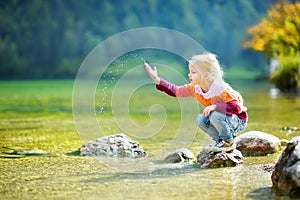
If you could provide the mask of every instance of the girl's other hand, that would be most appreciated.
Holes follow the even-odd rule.
[[[149,75],[153,80],[155,83],[155,84],[159,84],[160,83],[160,79],[158,75],[157,70],[155,66],[152,68],[148,63],[144,62],[144,64],[145,68]]]
[[[209,114],[210,115],[211,112],[215,110],[216,110],[216,105],[214,104],[209,106],[208,106],[204,108],[203,113],[203,114],[206,118]]]

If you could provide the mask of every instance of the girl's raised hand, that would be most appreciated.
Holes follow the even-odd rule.
[[[155,66],[152,68],[148,63],[144,62],[144,64],[145,68],[149,75],[153,80],[155,83],[155,84],[159,84],[160,83],[160,79],[158,75],[157,70]]]

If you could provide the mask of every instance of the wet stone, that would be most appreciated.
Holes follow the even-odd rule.
[[[40,149],[36,148],[32,149],[20,149],[14,150],[11,152],[3,152],[0,156],[0,157],[5,158],[20,158],[30,156],[42,156],[51,157],[55,156],[53,155],[48,152],[46,152]]]
[[[114,135],[108,136],[107,136],[90,141],[85,144],[79,149],[81,157],[82,156],[103,157],[123,157],[132,158],[145,157],[147,154],[139,144],[138,142],[134,141],[133,141],[126,135],[122,133]]]
[[[258,131],[250,131],[240,135],[235,138],[236,146],[237,149],[243,153],[243,155],[265,155],[275,153],[281,150],[281,141],[276,137],[270,134]]]
[[[171,163],[188,162],[194,160],[195,156],[194,155],[191,151],[186,148],[181,148],[170,154],[163,160],[166,162]]]
[[[242,154],[239,150],[235,149],[231,151],[225,152],[224,151],[220,152],[214,152],[210,151],[210,146],[206,146],[208,147],[204,147],[197,157],[197,163],[203,168],[214,168],[221,167],[236,166],[243,163],[243,158]]]
[[[283,139],[280,140],[282,148],[283,146],[286,147],[289,142],[289,140]]]
[[[282,153],[280,157],[275,166],[271,179],[272,179],[273,187],[278,192],[284,194],[300,196],[300,136],[297,136],[290,140],[286,148]]]
[[[258,167],[261,169],[270,173],[272,173],[274,170],[274,166],[276,166],[272,163],[267,163],[269,164],[262,164]]]

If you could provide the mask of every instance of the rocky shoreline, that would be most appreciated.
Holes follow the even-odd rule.
[[[258,131],[250,131],[245,133],[244,133],[235,138],[236,149],[228,151],[215,152],[211,151],[211,145],[204,146],[197,156],[187,148],[181,148],[167,155],[162,161],[165,163],[184,163],[188,162],[201,168],[208,168],[231,167],[241,165],[245,156],[260,156],[262,157],[282,151],[280,157],[276,163],[271,163],[259,165],[257,169],[270,173],[273,189],[277,193],[282,195],[300,196],[300,136],[294,137],[289,141],[280,139],[270,134]],[[134,141],[129,137],[122,133],[95,139],[86,143],[80,147],[76,154],[80,156],[97,157],[104,159],[112,158],[115,159],[124,158],[132,160],[132,164],[141,161],[137,158],[149,157],[147,153],[138,142]],[[30,150],[26,149],[24,150],[16,150],[1,154],[3,158],[21,158],[29,156],[43,156],[51,157],[55,156],[38,149]]]
[[[300,136],[294,138],[290,141],[282,141],[278,138],[270,134],[258,131],[251,131],[242,134],[235,138],[236,149],[228,152],[212,152],[209,145],[204,147],[196,157],[194,155],[189,149],[183,148],[176,150],[165,157],[164,162],[169,163],[173,163],[188,162],[192,161],[196,162],[199,167],[204,168],[210,168],[234,166],[239,165],[243,163],[243,156],[264,156],[279,152],[283,146],[287,145],[280,158],[276,164],[267,164],[260,166],[261,169],[272,174],[272,181],[274,190],[280,194],[299,195],[300,193]],[[108,157],[138,158],[147,156],[146,151],[136,141],[132,141],[126,134],[119,134],[108,136],[91,141],[83,145],[79,150],[81,156]]]

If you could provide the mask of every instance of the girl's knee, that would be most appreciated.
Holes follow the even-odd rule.
[[[212,111],[214,112],[211,112],[210,117],[210,121],[213,123],[217,123],[223,121],[225,121],[226,117],[226,114],[216,111]]]

